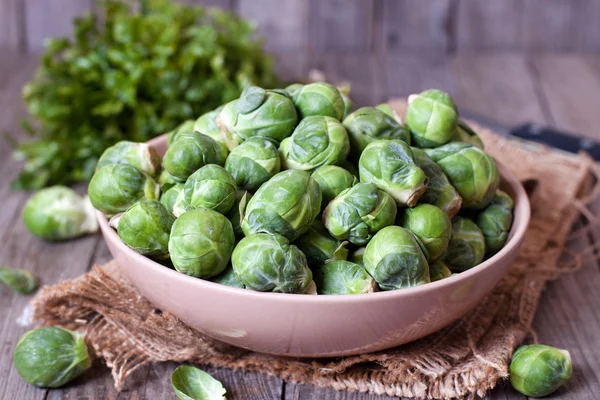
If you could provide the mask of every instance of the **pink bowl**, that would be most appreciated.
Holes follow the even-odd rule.
[[[506,273],[517,254],[526,232],[530,217],[530,205],[524,189],[515,176],[499,164],[502,181],[501,187],[515,199],[514,221],[506,246],[498,253],[475,268],[439,281],[413,288],[359,295],[339,295],[331,296],[266,293],[234,288],[187,276],[157,263],[135,252],[124,245],[101,213],[97,213],[102,232],[110,250],[123,272],[146,298],[162,310],[170,312],[192,327],[212,337],[233,345],[259,352],[298,357],[329,357],[359,354],[390,348],[419,339],[448,325],[475,307]],[[166,151],[166,134],[150,142],[161,155]]]

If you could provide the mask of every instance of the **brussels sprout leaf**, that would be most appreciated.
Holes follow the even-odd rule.
[[[176,395],[181,400],[225,400],[226,391],[222,384],[207,373],[195,367],[186,365],[181,365],[175,369],[171,378],[171,382]]]
[[[22,294],[28,294],[32,292],[36,289],[38,285],[38,280],[30,272],[23,270],[14,269],[6,267],[0,267],[0,283],[4,283],[15,291]]]

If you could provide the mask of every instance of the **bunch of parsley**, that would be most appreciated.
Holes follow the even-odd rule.
[[[120,140],[144,141],[170,130],[183,121],[200,115],[238,97],[243,88],[251,84],[267,87],[275,85],[271,59],[263,52],[261,42],[256,40],[253,25],[232,14],[217,10],[179,4],[166,0],[144,0],[139,11],[130,10],[131,4],[110,0],[103,3],[98,13],[74,20],[74,39],[49,39],[35,78],[23,88],[23,98],[34,123],[25,122],[23,126],[36,139],[16,145],[15,157],[27,161],[20,175],[13,185],[13,189],[36,189],[49,185],[90,180],[98,158],[104,149]]]

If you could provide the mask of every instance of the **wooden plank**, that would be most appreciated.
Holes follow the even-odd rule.
[[[384,400],[400,399],[397,397],[393,397],[373,394],[343,391],[339,391],[329,388],[323,388],[311,385],[291,383],[286,383],[285,388],[285,400],[310,400],[314,399],[325,400]]]
[[[24,49],[24,5],[21,0],[0,0],[0,48],[4,48],[10,50],[14,50],[23,51]]]
[[[449,92],[455,94],[455,87],[447,59],[443,56],[436,55],[432,56],[405,54],[403,55],[390,55],[386,58],[385,65],[386,70],[385,81],[385,92],[387,98],[394,97],[405,97],[413,93],[417,93],[426,89],[433,88],[441,89]]]
[[[528,0],[523,3],[523,35],[522,37],[524,49],[535,51],[561,50],[562,51],[568,50],[574,46],[572,30],[574,26],[573,22],[576,17],[575,13],[576,9],[575,2],[568,0],[555,0],[551,2],[540,0]]]

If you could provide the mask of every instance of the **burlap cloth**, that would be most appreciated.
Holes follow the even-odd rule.
[[[531,332],[531,325],[541,292],[546,282],[579,265],[581,254],[561,260],[572,224],[585,209],[584,205],[591,195],[589,182],[596,166],[587,157],[569,155],[539,146],[502,138],[476,126],[488,152],[510,169],[533,190],[531,196],[532,218],[529,230],[519,255],[508,275],[479,306],[459,321],[428,337],[404,346],[375,353],[335,359],[308,360],[274,357],[236,348],[213,340],[188,327],[171,314],[161,312],[137,293],[133,286],[123,278],[114,262],[94,267],[92,271],[76,279],[43,288],[32,303],[34,319],[45,325],[57,325],[85,332],[87,341],[112,370],[116,388],[121,390],[127,377],[136,369],[148,363],[168,361],[185,362],[261,372],[277,376],[285,380],[347,390],[410,397],[438,399],[483,395],[501,379],[508,376],[508,366],[512,352]],[[403,103],[395,106],[402,112]]]

